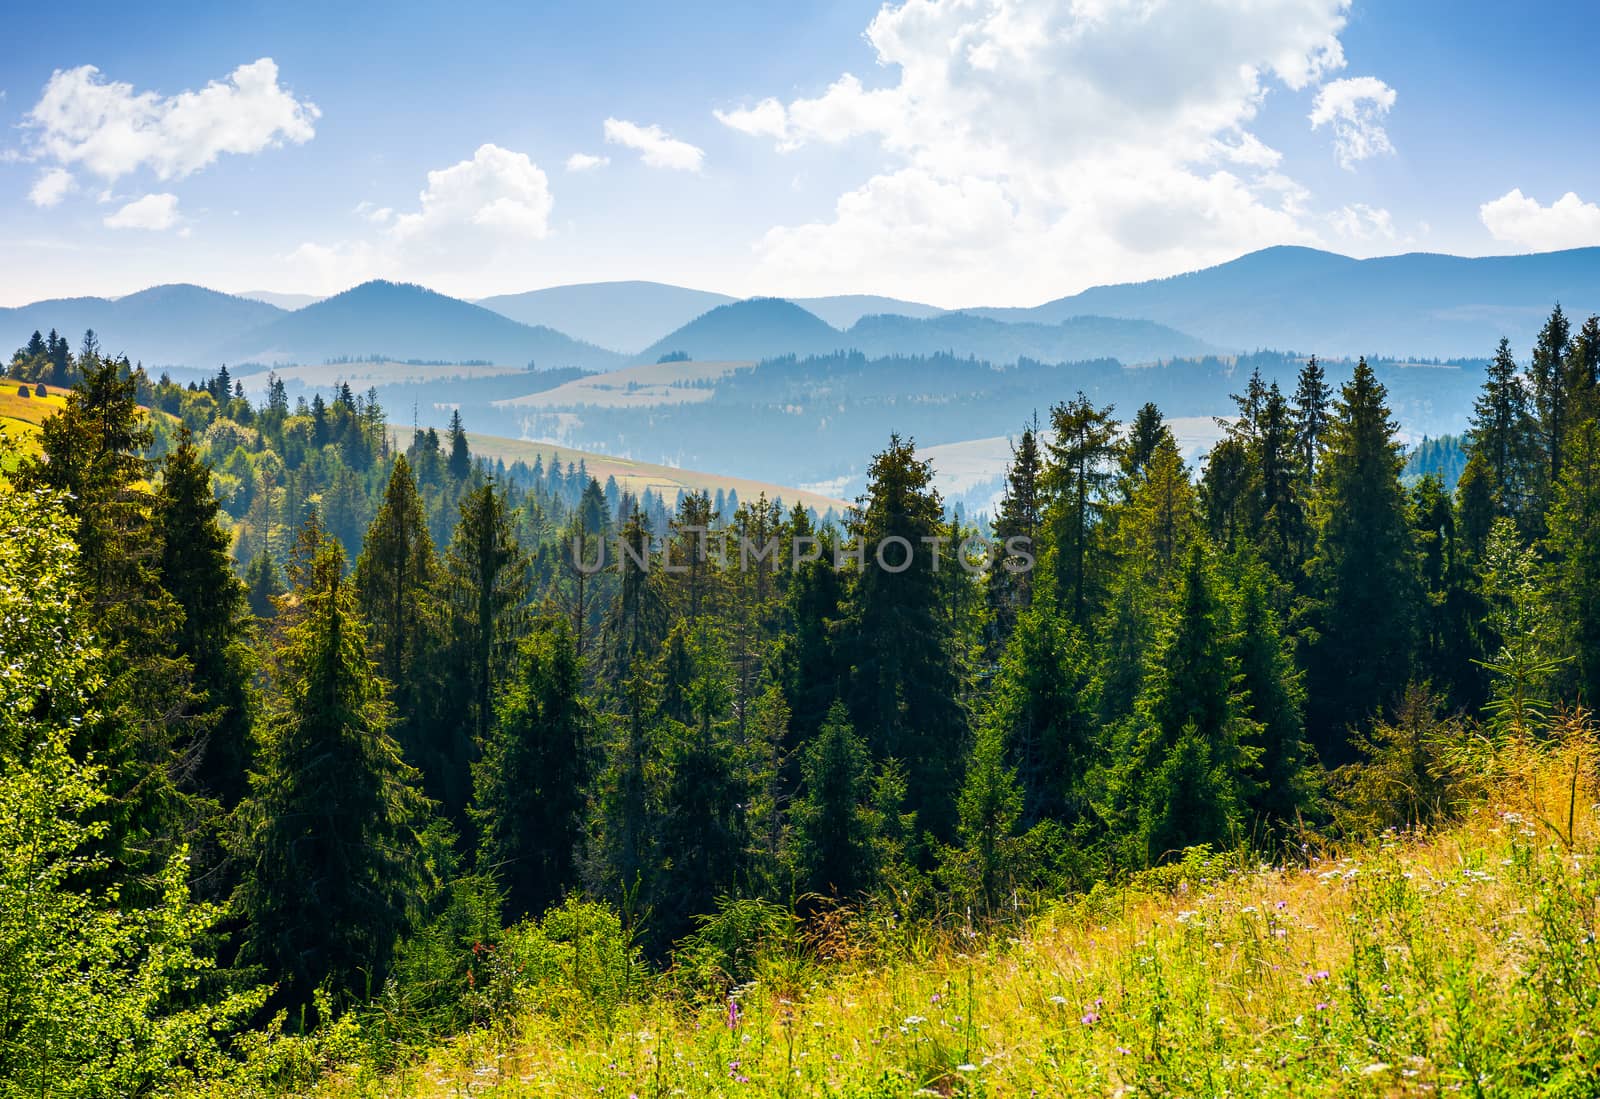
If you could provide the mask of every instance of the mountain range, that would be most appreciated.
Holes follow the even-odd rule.
[[[1424,253],[1357,259],[1304,247],[1274,247],[1207,269],[1160,280],[1099,287],[1030,308],[973,309],[968,312],[998,320],[1050,323],[1085,314],[1152,320],[1220,345],[1348,355],[1488,356],[1503,335],[1523,357],[1556,301],[1575,314],[1600,311],[1600,247],[1535,254],[1470,258]]]
[[[1269,348],[1327,355],[1381,354],[1416,357],[1486,357],[1503,334],[1523,356],[1555,301],[1577,316],[1600,309],[1600,247],[1519,256],[1468,258],[1418,253],[1361,260],[1307,248],[1277,247],[1174,278],[1094,288],[1028,308],[975,308],[948,312],[920,303],[863,295],[738,301],[725,295],[650,282],[585,283],[467,302],[416,286],[375,280],[327,299],[263,292],[234,296],[191,285],[158,286],[120,298],[68,298],[0,309],[0,347],[19,347],[37,330],[55,329],[76,344],[85,328],[94,328],[108,351],[125,352],[149,365],[212,368],[219,362],[318,363],[347,356],[449,361],[484,360],[506,365],[606,370],[680,351],[698,358],[742,359],[854,349],[870,355],[946,352],[1004,363],[1021,356],[1056,361],[1108,356],[1132,362],[1226,350]]]

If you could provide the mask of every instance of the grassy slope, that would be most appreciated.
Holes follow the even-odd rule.
[[[19,384],[7,378],[0,381],[0,429],[10,438],[19,442],[23,454],[37,453],[36,439],[39,422],[65,406],[64,389],[50,386],[50,396],[42,398],[34,397],[25,398],[19,397]],[[30,393],[33,387],[28,385]]]
[[[737,491],[741,502],[753,502],[763,491],[769,500],[781,497],[787,508],[799,501],[823,514],[830,506],[842,512],[849,503],[817,493],[743,478],[679,469],[674,467],[591,453],[549,443],[485,435],[468,432],[469,447],[474,456],[491,460],[502,459],[509,465],[520,459],[531,466],[539,456],[548,464],[553,454],[567,464],[582,460],[589,474],[604,484],[607,476],[614,476],[620,487],[639,496],[647,487],[663,497],[671,508],[679,489],[707,491],[714,495],[718,489]]]
[[[665,999],[622,1008],[609,1020],[570,1009],[526,1013],[507,1033],[481,1032],[460,1040],[402,1077],[330,1083],[323,1096],[655,1096],[1168,1095],[1600,1094],[1600,968],[1594,935],[1599,878],[1593,732],[1539,761],[1518,750],[1501,753],[1494,795],[1457,824],[1436,834],[1393,838],[1299,867],[1216,877],[1199,863],[1139,888],[1105,890],[1051,911],[1014,937],[930,937],[907,928],[879,928],[875,950],[853,960],[846,940],[838,963],[775,962],[742,993],[739,1027],[730,1030],[725,1003],[696,1008]]]

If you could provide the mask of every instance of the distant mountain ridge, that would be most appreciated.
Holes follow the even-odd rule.
[[[698,361],[772,358],[788,354],[805,355],[851,350],[871,356],[947,353],[999,363],[1014,362],[1021,357],[1053,362],[1113,358],[1133,363],[1210,353],[1217,349],[1184,333],[1148,321],[1098,317],[1072,317],[1058,324],[1007,323],[970,314],[952,313],[916,318],[890,314],[863,316],[843,332],[789,300],[764,297],[719,306],[651,345],[634,360],[651,363],[662,355],[683,352]]]
[[[290,313],[279,311],[276,320],[225,340],[211,350],[212,360],[236,362],[318,362],[343,356],[358,357],[379,353],[394,357],[462,361],[481,360],[502,364],[536,363],[541,368],[578,367],[590,370],[610,369],[622,363],[622,356],[546,327],[521,324],[485,308],[411,284],[374,280]]]
[[[88,297],[46,300],[15,308],[0,308],[0,338],[9,341],[0,345],[7,357],[10,350],[25,344],[33,331],[48,332],[53,328],[76,348],[86,328],[95,330],[107,354],[125,354],[152,367],[201,364],[208,349],[241,332],[268,324],[285,313],[272,305],[187,284],[170,284],[153,287],[115,299]]]
[[[617,281],[567,285],[479,299],[474,303],[520,323],[552,327],[577,339],[618,352],[632,353],[646,346],[661,335],[718,306],[738,300],[728,295],[648,281]]]
[[[964,312],[997,320],[1052,323],[1070,316],[1089,314],[1154,320],[1219,345],[1349,355],[1409,354],[1444,357],[1489,355],[1502,335],[1510,338],[1517,354],[1525,356],[1534,336],[1557,300],[1577,315],[1600,311],[1600,247],[1535,254],[1468,258],[1422,252],[1360,260],[1310,248],[1284,246],[1258,251],[1214,267],[1159,280],[1097,287],[1031,308],[982,308]]]

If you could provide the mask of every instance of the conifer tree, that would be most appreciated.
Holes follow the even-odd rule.
[[[1001,648],[1015,626],[1017,617],[1031,601],[1033,588],[1032,560],[1041,549],[1039,538],[1044,502],[1041,455],[1035,428],[1026,426],[1013,448],[1006,486],[992,530],[992,538],[998,549],[987,573],[986,599],[992,616],[991,649]],[[1013,539],[1021,539],[1017,546],[1026,550],[1027,558],[1012,553],[1009,548]]]
[[[836,701],[830,708],[817,735],[800,749],[801,792],[791,811],[793,830],[791,856],[801,887],[808,892],[847,898],[874,887],[876,857],[872,803],[873,788],[870,755],[864,742],[855,733],[843,704]]]
[[[1266,581],[1258,566],[1245,568],[1240,584],[1236,627],[1232,642],[1239,671],[1242,712],[1256,727],[1248,742],[1257,754],[1247,801],[1247,809],[1270,829],[1280,832],[1303,811],[1311,808],[1315,791],[1310,778],[1314,755],[1303,739],[1303,689],[1268,596]]]
[[[450,475],[456,481],[463,481],[471,473],[471,457],[466,433],[462,424],[459,408],[453,410],[447,435],[449,451],[447,461],[447,468]]]
[[[1490,364],[1470,421],[1470,447],[1473,455],[1482,457],[1489,491],[1495,506],[1495,514],[1510,517],[1526,528],[1539,471],[1534,440],[1537,426],[1529,408],[1528,396],[1507,340],[1502,339]]]
[[[496,877],[505,891],[505,914],[512,919],[541,914],[576,883],[576,858],[582,834],[583,812],[591,767],[591,720],[581,694],[579,658],[564,621],[531,634],[520,646],[516,676],[504,692],[481,760],[473,766],[475,797],[474,817],[480,837],[479,869]]]
[[[1163,860],[1189,846],[1219,843],[1241,822],[1244,799],[1253,792],[1246,776],[1256,754],[1248,744],[1259,733],[1254,723],[1245,718],[1236,683],[1237,669],[1228,642],[1227,610],[1218,597],[1203,546],[1197,541],[1188,550],[1178,607],[1149,674],[1132,727],[1137,738],[1126,755],[1131,774],[1124,787],[1137,820],[1138,857],[1147,864]]]
[[[284,1001],[304,1005],[326,980],[339,992],[357,996],[382,985],[398,936],[406,929],[427,883],[418,838],[427,818],[427,803],[413,785],[416,778],[388,731],[393,716],[367,652],[365,633],[338,546],[313,530],[303,540],[308,556],[297,570],[294,618],[275,654],[275,690],[269,707],[261,767],[242,812],[246,829],[241,851],[250,869],[240,889],[239,903],[248,920],[246,957],[287,980]]]
[[[1570,324],[1558,303],[1537,337],[1530,362],[1529,372],[1534,410],[1537,420],[1537,447],[1539,454],[1537,482],[1541,487],[1540,512],[1550,503],[1550,495],[1560,478],[1561,464],[1572,413],[1572,398],[1577,381],[1569,368],[1575,363],[1570,354]]]
[[[446,602],[451,643],[444,662],[448,676],[447,705],[455,719],[444,723],[445,734],[435,739],[441,762],[441,801],[449,818],[465,830],[467,805],[470,799],[470,765],[492,724],[495,693],[510,673],[525,622],[529,564],[512,528],[505,497],[492,481],[470,491],[461,502],[459,520],[445,556],[441,580],[443,597]]]
[[[1348,761],[1347,732],[1396,700],[1408,678],[1417,620],[1417,584],[1405,495],[1398,478],[1403,461],[1383,386],[1362,358],[1335,405],[1315,507],[1316,551],[1308,569],[1316,601],[1310,612],[1315,631],[1306,656],[1308,730],[1320,758],[1331,765]]]
[[[219,523],[210,470],[200,459],[187,428],[181,433],[178,447],[166,455],[154,508],[154,525],[161,549],[159,583],[176,601],[183,615],[176,637],[178,652],[191,664],[194,688],[201,697],[196,710],[203,740],[194,780],[196,788],[229,810],[246,794],[253,751],[254,693],[251,686],[254,670],[245,587],[235,574],[229,550],[231,540]]]
[[[1300,478],[1302,485],[1308,486],[1314,483],[1327,429],[1332,391],[1326,380],[1325,371],[1313,354],[1299,371],[1292,412]]]
[[[1600,704],[1600,423],[1591,417],[1574,426],[1567,438],[1567,456],[1549,519],[1549,596],[1560,633],[1561,650],[1572,658],[1564,673],[1575,695],[1587,708]]]
[[[878,759],[894,758],[905,763],[912,807],[922,825],[942,837],[953,836],[953,803],[965,750],[966,724],[959,702],[948,620],[943,612],[941,578],[934,570],[929,541],[943,534],[942,507],[928,463],[915,458],[914,444],[895,435],[869,466],[867,490],[853,513],[849,530],[864,557],[847,611],[846,650],[854,672],[849,703],[854,724]]]
[[[1096,526],[1106,505],[1106,491],[1113,478],[1112,460],[1116,453],[1117,424],[1110,408],[1096,408],[1081,392],[1072,400],[1051,409],[1053,438],[1048,447],[1050,458],[1045,474],[1045,484],[1051,498],[1045,519],[1050,535],[1054,577],[1059,607],[1080,625],[1088,620],[1095,591],[1090,574],[1093,566],[1092,547]]]
[[[941,875],[953,893],[973,895],[989,913],[1000,907],[1016,872],[1020,846],[1017,832],[1023,809],[1023,793],[1014,769],[1007,763],[1004,731],[996,726],[986,725],[978,731],[957,802],[959,848],[943,852]]]
[[[449,782],[452,754],[446,748],[457,736],[446,729],[454,723],[442,710],[441,656],[444,643],[442,613],[439,604],[439,564],[427,523],[426,510],[404,454],[395,459],[382,502],[366,534],[352,577],[358,608],[367,625],[372,654],[398,714],[392,731],[410,763],[421,770],[424,791],[434,800],[448,801],[452,792]]]

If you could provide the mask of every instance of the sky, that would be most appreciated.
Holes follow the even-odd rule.
[[[1479,256],[1600,244],[1600,144],[1591,139],[1600,90],[1590,76],[1588,2],[1497,4],[1472,0],[944,0],[699,3],[305,4],[7,4],[8,57],[0,86],[0,306],[188,281],[231,292],[333,293],[373,277],[410,281],[468,299],[576,282],[643,278],[744,296],[880,293],[946,306],[1031,305],[1096,285],[1177,274],[1274,244],[1301,244],[1362,256],[1421,250]]]

